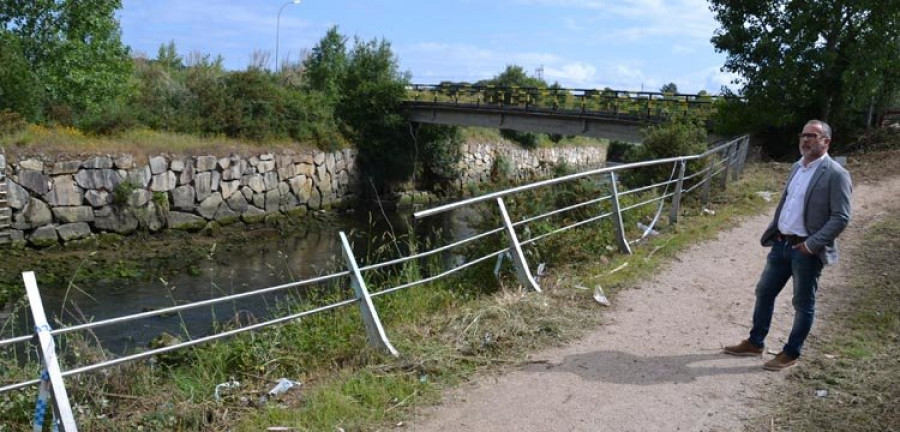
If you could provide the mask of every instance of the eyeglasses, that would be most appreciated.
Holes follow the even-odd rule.
[[[818,139],[824,136],[816,133],[802,133],[798,135],[798,138],[802,140],[805,139]]]

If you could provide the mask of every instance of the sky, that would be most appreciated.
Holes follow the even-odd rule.
[[[675,82],[680,93],[694,93],[703,90],[716,95],[734,76],[720,71],[726,55],[716,52],[709,40],[718,26],[705,0],[341,0],[304,0],[299,4],[284,0],[125,0],[119,14],[123,41],[135,53],[155,58],[160,46],[173,41],[179,54],[186,57],[191,53],[222,55],[227,70],[246,70],[254,52],[265,52],[274,60],[276,48],[282,62],[296,62],[312,49],[333,25],[352,42],[355,36],[364,41],[381,38],[389,42],[402,70],[410,72],[414,84],[436,84],[445,80],[473,82],[498,76],[508,65],[520,65],[530,75],[574,89],[609,88],[634,91],[657,91],[666,83]]]

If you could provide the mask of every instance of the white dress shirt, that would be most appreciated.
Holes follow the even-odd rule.
[[[814,172],[825,156],[825,154],[808,164],[804,164],[803,160],[800,161],[800,167],[792,179],[787,188],[787,195],[779,217],[778,226],[778,230],[783,234],[805,237],[809,236],[804,223],[804,212],[805,196]]]

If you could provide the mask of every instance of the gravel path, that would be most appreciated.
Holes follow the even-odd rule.
[[[446,394],[443,405],[423,411],[406,429],[419,432],[442,431],[739,431],[748,420],[761,415],[759,401],[767,387],[781,382],[788,373],[765,372],[761,366],[768,358],[737,358],[721,354],[720,348],[746,338],[752,312],[754,286],[765,262],[766,251],[757,241],[774,212],[774,205],[765,214],[748,218],[732,230],[720,233],[716,239],[689,248],[651,280],[636,289],[621,292],[613,299],[614,307],[605,311],[607,322],[576,343],[531,355],[531,363],[495,377],[487,377]],[[829,304],[839,300],[847,267],[852,264],[852,252],[865,228],[885,214],[887,208],[900,208],[900,176],[874,184],[855,185],[853,200],[853,221],[841,238],[842,256],[839,265],[825,268],[819,290],[820,308],[811,338],[815,338],[827,316]],[[792,313],[789,291],[780,295],[767,348],[779,351],[790,329]]]

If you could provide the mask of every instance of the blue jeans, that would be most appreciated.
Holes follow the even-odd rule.
[[[770,328],[776,298],[787,282],[788,278],[793,278],[793,297],[792,302],[795,312],[792,329],[788,340],[783,348],[783,352],[793,357],[799,357],[804,342],[810,331],[813,323],[815,310],[815,296],[823,264],[816,255],[807,255],[798,250],[794,250],[791,244],[782,239],[775,242],[768,255],[766,265],[755,290],[756,300],[753,316],[753,328],[751,329],[749,341],[755,345],[762,347]]]

